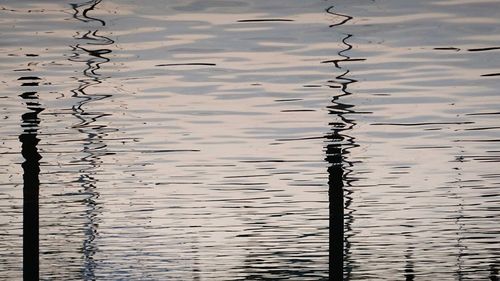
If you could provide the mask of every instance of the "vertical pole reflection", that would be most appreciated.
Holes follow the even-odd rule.
[[[413,247],[409,247],[405,255],[405,259],[406,263],[404,270],[404,276],[406,281],[414,281],[415,277],[414,263],[413,260]]]
[[[360,61],[364,59],[353,59],[343,53],[352,49],[352,46],[347,41],[352,35],[346,34],[342,41],[345,48],[338,52],[339,59],[325,61],[322,63],[331,63],[338,69],[344,72],[328,82],[335,84],[330,86],[332,88],[340,88],[340,92],[332,97],[331,104],[327,106],[328,111],[332,116],[336,116],[337,121],[329,124],[331,127],[331,133],[326,136],[328,143],[326,147],[326,160],[330,165],[328,169],[329,177],[329,243],[330,247],[329,260],[329,270],[330,280],[349,280],[352,266],[349,259],[349,236],[344,234],[344,229],[350,231],[353,220],[352,212],[349,208],[352,200],[350,196],[350,187],[354,179],[349,179],[348,175],[352,172],[352,163],[347,160],[345,156],[349,153],[349,149],[358,146],[355,142],[355,138],[347,135],[345,131],[351,130],[355,125],[354,120],[349,119],[344,115],[349,114],[360,113],[353,110],[354,105],[343,103],[339,100],[343,97],[351,95],[348,89],[349,84],[357,82],[354,79],[348,78],[349,70],[344,70],[340,65],[341,62]],[[333,12],[333,6],[326,9],[327,13],[336,17],[337,23],[330,25],[331,28],[339,26],[348,22],[353,17]],[[348,210],[347,215],[344,210]]]
[[[329,175],[328,183],[329,187],[329,243],[330,247],[329,260],[329,264],[330,280],[349,280],[352,267],[349,257],[350,249],[349,239],[351,234],[346,234],[345,230],[349,232],[354,219],[352,213],[355,211],[350,209],[352,198],[350,188],[355,179],[348,177],[352,170],[353,163],[347,160],[346,155],[350,154],[348,149],[359,146],[355,143],[355,138],[345,134],[345,131],[351,130],[356,124],[354,120],[346,118],[344,115],[348,113],[357,113],[352,110],[352,105],[338,102],[339,97],[350,95],[351,93],[347,91],[347,86],[357,81],[345,77],[348,71],[337,77],[337,83],[341,84],[341,94],[334,96],[332,101],[332,105],[328,106],[329,113],[338,116],[339,122],[331,122],[332,132],[325,137],[328,141],[326,148],[326,155],[325,160],[330,164],[327,171]]]
[[[88,167],[80,169],[80,175],[78,180],[81,184],[83,190],[87,196],[84,200],[86,207],[85,216],[86,220],[84,229],[85,233],[82,250],[84,258],[83,280],[96,280],[95,272],[96,264],[94,256],[98,249],[95,243],[98,233],[99,207],[97,199],[99,195],[97,189],[99,180],[95,177],[102,162],[101,157],[108,154],[106,150],[107,146],[103,139],[108,132],[115,131],[102,124],[98,124],[100,118],[110,115],[102,112],[92,112],[87,109],[94,102],[111,97],[111,95],[100,93],[91,93],[91,88],[102,83],[107,77],[100,74],[101,65],[111,61],[105,55],[111,53],[111,50],[103,47],[115,43],[109,38],[99,34],[98,28],[82,33],[78,32],[74,37],[79,43],[72,47],[73,55],[68,59],[73,62],[78,62],[84,64],[83,78],[78,79],[78,86],[71,91],[74,97],[81,99],[73,107],[73,116],[79,119],[79,123],[73,126],[81,133],[85,135],[81,152],[86,155],[77,161],[84,164]],[[95,22],[102,26],[106,25],[105,21],[98,18],[91,17],[87,14],[95,9],[102,0],[94,0],[81,3],[70,4],[74,11],[72,18],[90,24]]]
[[[19,138],[21,145],[21,153],[25,160],[22,164],[23,172],[23,280],[39,280],[39,181],[40,166],[39,161],[42,158],[37,149],[37,145],[39,141],[37,134],[40,122],[38,115],[43,110],[38,101],[37,92],[28,91],[19,96],[25,101],[28,111],[22,115],[22,126],[23,130]],[[41,78],[30,76],[25,76],[18,79],[23,81],[21,86],[26,87],[36,87],[40,83],[36,82]]]
[[[335,130],[331,139],[336,142],[327,145],[326,152],[327,156],[326,157],[327,162],[331,164],[328,169],[329,177],[329,232],[329,243],[330,247],[329,264],[330,280],[343,280],[343,254],[344,220],[344,210],[343,179],[342,156],[341,145],[336,141],[341,141],[342,137]]]
[[[498,270],[497,265],[496,263],[492,263],[491,265],[490,263],[490,267],[489,280],[492,281],[498,281]]]

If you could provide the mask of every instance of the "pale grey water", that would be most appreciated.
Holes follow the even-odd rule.
[[[500,1],[445,0],[437,1],[301,1],[295,0],[251,1],[0,1],[0,166],[0,280],[23,279],[23,237],[31,209],[23,206],[23,190],[39,186],[39,276],[43,280],[339,280],[340,273],[347,280],[497,280],[499,263],[500,143],[499,105]]]

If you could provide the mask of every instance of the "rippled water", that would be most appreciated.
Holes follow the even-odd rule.
[[[500,2],[495,0],[381,1],[306,1],[292,0],[250,1],[232,0],[114,1],[105,0],[70,3],[47,1],[0,1],[0,119],[0,213],[0,279],[13,280],[38,274],[44,280],[341,280],[401,280],[497,280],[499,263],[500,143],[499,102]]]

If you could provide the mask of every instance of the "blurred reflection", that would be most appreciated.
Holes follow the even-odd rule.
[[[28,111],[22,115],[22,125],[23,131],[19,138],[22,144],[21,153],[25,160],[22,164],[23,172],[23,276],[24,280],[38,280],[39,276],[39,187],[40,183],[39,179],[41,155],[38,152],[37,145],[41,139],[37,138],[40,121],[38,114],[44,110],[38,101],[37,91],[28,91],[20,95],[26,104]],[[28,87],[30,88],[39,86],[40,77],[30,76],[24,76],[17,79],[22,81],[22,87]]]
[[[87,168],[81,168],[78,180],[86,197],[84,201],[86,205],[85,218],[86,216],[85,233],[86,238],[82,248],[85,261],[83,274],[85,280],[96,280],[95,272],[96,263],[93,258],[97,250],[94,241],[97,235],[99,207],[97,201],[99,194],[97,190],[98,181],[96,175],[102,163],[101,157],[109,153],[105,152],[107,146],[103,139],[110,130],[106,125],[97,124],[100,118],[110,114],[99,112],[91,112],[87,109],[92,103],[112,96],[100,93],[98,94],[90,93],[89,89],[93,86],[100,84],[108,77],[103,76],[97,72],[103,64],[111,60],[103,55],[111,53],[111,49],[103,48],[98,48],[94,46],[105,46],[115,43],[111,39],[98,34],[99,29],[89,30],[82,34],[78,32],[74,37],[79,42],[72,49],[73,55],[68,59],[71,61],[84,63],[83,78],[78,79],[78,88],[71,90],[73,96],[81,100],[73,106],[73,115],[81,121],[73,127],[84,135],[82,152],[85,156],[76,161],[80,164],[84,163]],[[95,9],[101,1],[90,1],[78,4],[71,4],[74,10],[73,18],[85,22],[98,21],[103,27],[106,23],[100,19],[89,17],[87,13]]]
[[[331,130],[330,134],[326,136],[328,143],[326,147],[326,161],[331,164],[328,169],[329,177],[329,206],[330,228],[329,241],[330,249],[329,268],[331,280],[349,280],[352,267],[349,257],[349,238],[344,232],[346,229],[351,234],[351,225],[353,221],[352,210],[349,209],[352,200],[350,188],[354,180],[348,176],[352,171],[352,163],[346,159],[350,148],[356,147],[355,138],[348,135],[344,132],[352,129],[356,124],[353,119],[349,119],[344,115],[356,113],[353,109],[354,105],[343,103],[339,99],[352,94],[348,89],[349,85],[357,81],[348,77],[349,70],[344,70],[340,63],[360,59],[352,59],[344,53],[353,48],[347,41],[353,35],[347,34],[341,42],[346,46],[343,50],[339,51],[338,56],[342,58],[323,62],[326,63],[332,63],[337,69],[343,72],[328,83],[332,83],[331,88],[340,88],[340,93],[333,96],[331,105],[327,106],[329,114],[336,116],[337,121],[329,123]],[[352,17],[333,12],[333,6],[325,10],[330,14],[340,18],[340,21],[329,26],[334,27],[344,24],[349,21]]]
[[[413,255],[413,247],[409,247],[405,255],[405,259],[406,263],[404,270],[404,276],[406,281],[413,281],[415,278],[414,266]]]
[[[490,265],[490,269],[489,280],[492,281],[498,281],[498,273],[497,264],[493,263],[491,264]]]
[[[463,242],[464,238],[464,230],[465,226],[464,219],[464,198],[461,196],[459,191],[462,189],[462,172],[461,167],[463,164],[463,157],[461,156],[456,157],[457,166],[452,169],[457,173],[455,184],[457,189],[452,196],[457,200],[455,224],[457,229],[456,232],[456,244],[453,246],[457,249],[456,260],[456,266],[455,270],[456,280],[464,280],[463,260],[466,249]],[[462,150],[460,154],[464,152]]]

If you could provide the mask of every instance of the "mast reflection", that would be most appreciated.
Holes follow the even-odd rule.
[[[83,139],[83,147],[81,152],[85,155],[76,162],[84,163],[86,167],[81,169],[78,181],[81,185],[82,190],[87,196],[84,200],[86,206],[85,215],[87,221],[85,225],[85,239],[82,246],[82,250],[84,258],[83,280],[96,280],[95,272],[96,264],[94,256],[98,249],[94,241],[98,235],[99,207],[97,199],[100,195],[97,190],[98,182],[96,175],[102,163],[101,157],[108,154],[105,150],[107,146],[103,139],[106,134],[112,130],[105,125],[97,124],[100,118],[110,115],[102,112],[90,112],[87,108],[94,102],[110,97],[112,95],[101,93],[97,94],[91,93],[89,89],[100,84],[107,78],[98,73],[101,65],[110,61],[105,55],[111,53],[110,49],[99,47],[113,44],[115,42],[107,37],[98,34],[98,29],[92,29],[82,33],[78,31],[74,37],[78,43],[71,47],[73,53],[69,60],[73,62],[79,62],[85,65],[82,72],[83,78],[78,79],[78,86],[71,91],[75,97],[81,100],[73,106],[73,115],[80,121],[73,127],[86,136]],[[105,21],[89,16],[88,13],[95,9],[101,0],[70,4],[74,11],[73,18],[86,23],[98,22],[102,27],[106,25]]]
[[[22,115],[22,122],[21,126],[23,130],[19,138],[22,145],[21,149],[21,153],[25,160],[22,164],[23,172],[23,280],[39,280],[39,191],[40,183],[39,179],[40,169],[40,162],[41,156],[38,152],[37,146],[39,142],[38,133],[40,122],[38,114],[45,109],[41,107],[36,91],[26,91],[19,96],[25,101],[28,111]],[[17,79],[22,81],[22,87],[38,87],[40,78],[33,76],[24,76]]]
[[[405,258],[406,264],[404,270],[404,276],[406,281],[411,281],[415,280],[415,274],[413,258],[413,247],[409,247],[405,254]]]
[[[341,40],[345,47],[336,54],[341,58],[322,62],[325,63],[332,63],[336,69],[341,70],[343,73],[335,77],[335,79],[327,81],[332,89],[340,88],[340,92],[332,97],[331,104],[327,106],[328,113],[336,117],[337,121],[329,123],[331,127],[331,132],[325,137],[328,141],[326,148],[326,160],[330,165],[327,170],[329,175],[328,183],[329,187],[329,243],[330,247],[329,260],[329,264],[330,280],[349,280],[352,269],[352,265],[349,259],[350,250],[349,235],[346,235],[345,231],[350,232],[353,221],[353,210],[350,209],[352,199],[350,188],[355,179],[348,176],[352,171],[353,163],[348,160],[349,149],[359,146],[355,143],[355,138],[346,134],[346,132],[352,129],[356,124],[354,120],[347,118],[347,114],[359,113],[353,110],[354,105],[341,102],[341,98],[352,94],[348,89],[349,85],[358,81],[348,77],[350,70],[344,70],[340,63],[351,61],[359,61],[364,59],[353,59],[344,53],[352,49],[352,45],[348,43],[348,39],[352,37],[351,33],[347,35]],[[333,12],[333,6],[326,10],[327,13],[340,18],[340,22],[330,25],[330,27],[336,27],[347,23],[353,17]]]

